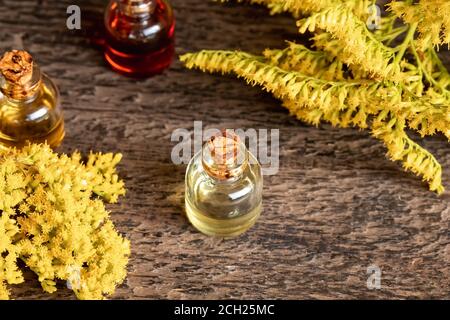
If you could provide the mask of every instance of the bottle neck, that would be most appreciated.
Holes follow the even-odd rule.
[[[19,82],[15,82],[11,81],[6,78],[0,76],[0,90],[2,94],[6,97],[11,100],[22,102],[26,102],[34,100],[38,96],[40,89],[42,85],[42,75],[38,66],[34,63],[32,74],[30,78],[25,81]]]
[[[118,7],[122,14],[129,17],[136,18],[140,18],[149,16],[153,14],[156,8],[158,0],[119,0]]]
[[[237,180],[242,176],[248,164],[249,159],[248,151],[237,135],[227,132],[222,132],[221,134],[213,136],[210,140],[205,143],[202,150],[202,166],[206,173],[213,179],[222,182],[229,182]]]

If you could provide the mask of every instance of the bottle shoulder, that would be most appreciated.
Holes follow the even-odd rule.
[[[42,78],[40,86],[36,92],[36,94],[31,97],[27,99],[18,100],[12,99],[3,94],[0,93],[0,104],[2,107],[19,108],[24,112],[27,110],[31,112],[36,109],[46,108],[49,112],[60,108],[60,100],[59,91],[56,85],[46,74],[42,74]]]

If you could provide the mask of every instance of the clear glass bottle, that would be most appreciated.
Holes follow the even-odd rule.
[[[65,135],[63,118],[60,105],[58,89],[50,78],[40,71],[39,66],[33,62],[31,55],[24,51],[13,50],[4,54],[0,61],[0,148],[11,147],[22,147],[29,143],[46,143],[55,149],[62,141]]]
[[[165,69],[169,67],[173,59],[174,53],[174,38],[175,22],[172,8],[166,0],[111,0],[107,8],[105,15],[106,36],[105,43],[105,56],[106,60],[115,71],[130,76],[143,78],[160,73]]]
[[[228,132],[224,132],[220,135],[214,136],[204,144],[202,151],[195,155],[188,166],[186,173],[185,203],[187,216],[193,226],[206,235],[222,237],[232,237],[240,235],[254,225],[262,212],[262,192],[263,180],[260,166],[257,160],[247,149],[235,134]]]

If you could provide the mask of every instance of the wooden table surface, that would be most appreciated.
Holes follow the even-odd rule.
[[[109,206],[118,229],[131,240],[132,248],[128,277],[112,299],[172,299],[353,298],[450,298],[450,224],[449,191],[439,197],[427,189],[420,179],[402,170],[400,165],[386,159],[384,146],[370,137],[368,133],[354,129],[339,129],[324,125],[317,128],[303,124],[288,115],[279,102],[259,89],[248,87],[240,80],[185,70],[178,60],[165,74],[143,81],[138,81],[115,74],[104,63],[101,52],[91,44],[86,35],[101,17],[106,1],[84,0],[0,0],[0,51],[23,48],[30,51],[41,66],[60,86],[68,134],[60,151],[71,152],[77,149],[83,151],[123,152],[124,158],[119,168],[121,176],[126,182],[128,193],[118,204]],[[170,161],[172,131],[178,128],[192,129],[194,120],[201,120],[207,128],[255,128],[280,129],[280,169],[278,175],[265,177],[263,215],[255,227],[240,237],[226,241],[203,236],[188,223],[182,209],[185,166],[176,166]],[[242,4],[221,5],[204,0],[173,0],[177,21],[177,54],[207,48],[233,48],[258,53],[266,47],[282,47],[285,39],[296,39],[295,21],[288,16],[269,16],[264,8]],[[27,271],[26,283],[13,287],[12,298],[45,299],[75,298],[62,282],[59,292],[52,295],[43,293],[35,276]],[[444,184],[450,189],[450,158],[448,142],[441,136],[423,139],[422,144],[436,156],[443,166]],[[68,31],[66,27],[66,7],[77,3],[82,9],[82,32]],[[367,269],[371,264],[381,267],[381,290],[367,289]],[[442,53],[443,57],[450,63],[450,54]]]

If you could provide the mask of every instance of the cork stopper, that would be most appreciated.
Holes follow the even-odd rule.
[[[39,87],[40,77],[38,70],[33,61],[32,57],[28,52],[20,50],[14,50],[5,53],[0,60],[0,73],[4,79],[1,89],[2,93],[11,98],[16,99],[25,99],[34,95]]]
[[[3,76],[6,80],[12,84],[24,85],[30,81],[32,77],[33,69],[33,60],[30,54],[25,51],[14,50],[12,51],[6,52],[0,60],[0,71]]]
[[[205,144],[203,148],[203,156],[202,160],[204,169],[210,175],[218,179],[223,180],[229,179],[237,176],[245,167],[247,163],[247,151],[244,144],[240,140],[238,136],[232,132],[226,131],[222,131],[221,133],[213,136]]]

